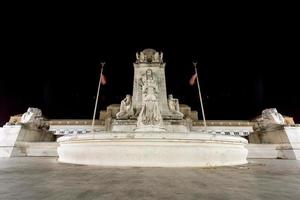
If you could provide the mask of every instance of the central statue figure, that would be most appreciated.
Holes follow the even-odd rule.
[[[142,96],[142,102],[143,102],[141,110],[138,117],[137,127],[139,128],[145,126],[155,126],[160,127],[163,125],[163,121],[159,107],[157,97],[158,93],[159,95],[159,90],[156,78],[153,73],[151,69],[148,69],[145,75],[141,78]]]

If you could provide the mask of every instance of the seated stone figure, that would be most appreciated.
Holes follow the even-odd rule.
[[[130,95],[126,95],[125,99],[124,99],[121,101],[120,110],[116,115],[116,118],[119,119],[124,119],[129,117],[129,115],[131,108],[132,102],[131,97]]]
[[[168,95],[168,103],[169,109],[172,113],[173,114],[181,118],[183,117],[183,113],[181,113],[179,107],[179,103],[178,99],[173,98],[173,95],[169,94],[171,95]]]

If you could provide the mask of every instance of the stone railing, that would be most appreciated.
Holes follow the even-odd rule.
[[[51,119],[53,120],[49,120],[48,122],[50,126],[53,125],[92,125],[92,120],[80,119]],[[95,125],[104,125],[104,121],[96,120],[95,121]]]
[[[255,122],[239,120],[207,120],[206,122],[207,126],[252,126],[256,123]],[[204,122],[202,120],[198,120],[193,122],[193,126],[204,126]]]

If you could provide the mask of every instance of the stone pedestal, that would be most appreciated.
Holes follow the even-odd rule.
[[[55,141],[55,137],[51,132],[26,126],[27,125],[13,125],[11,126],[5,126],[2,128],[0,128],[0,157],[6,157],[23,156],[20,145],[23,142],[30,142]]]
[[[297,125],[293,126],[279,125],[275,125],[263,131],[259,131],[257,130],[251,134],[250,133],[249,139],[249,143],[254,144],[276,144],[276,150],[278,153],[278,158],[287,159],[293,159],[300,160],[300,126]]]

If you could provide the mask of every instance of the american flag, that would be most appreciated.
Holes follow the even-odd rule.
[[[196,83],[197,75],[195,72],[190,79],[189,82],[190,85],[192,86]]]
[[[106,85],[107,84],[107,80],[105,76],[106,75],[101,74],[101,79],[100,77],[101,83],[102,85]]]

